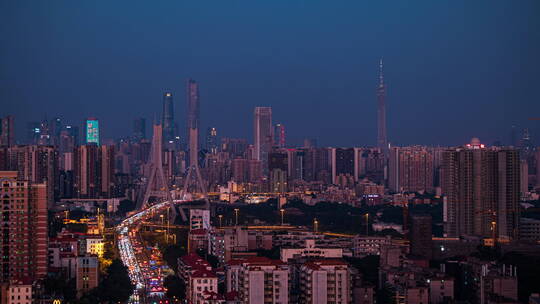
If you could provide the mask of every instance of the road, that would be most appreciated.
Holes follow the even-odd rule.
[[[146,252],[147,249],[139,238],[137,232],[139,224],[153,216],[162,212],[165,212],[170,205],[169,201],[153,205],[130,216],[123,220],[116,228],[118,236],[118,247],[121,259],[128,269],[129,275],[132,282],[135,286],[135,291],[129,301],[130,304],[163,303],[169,303],[166,300],[162,302],[154,300],[163,297],[164,293],[162,284],[163,276],[162,265],[156,264],[155,259],[148,257],[150,256],[154,257],[157,253],[150,249],[150,253]],[[184,202],[176,199],[173,203],[179,203]]]

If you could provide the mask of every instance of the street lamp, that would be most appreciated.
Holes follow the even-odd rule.
[[[281,208],[280,210],[281,216],[281,224],[283,227],[284,223],[284,215],[285,209]]]
[[[319,222],[315,217],[314,222],[314,231],[317,232],[318,232],[318,226]]]
[[[238,225],[238,221],[239,209],[237,208],[234,209],[235,215],[235,219],[236,219],[235,223],[236,227]]]
[[[219,227],[222,228],[222,221],[223,215],[219,214],[221,215],[218,215],[219,221]]]

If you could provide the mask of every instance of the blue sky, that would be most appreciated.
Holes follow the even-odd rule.
[[[161,112],[161,94],[167,89],[174,93],[176,120],[184,135],[185,119],[185,81],[189,76],[201,83],[201,125],[217,127],[220,136],[252,138],[252,114],[254,106],[273,106],[274,121],[286,124],[289,142],[296,145],[305,137],[315,137],[323,145],[344,146],[374,145],[376,136],[376,88],[379,57],[384,57],[387,87],[388,137],[395,144],[462,144],[474,136],[489,144],[497,139],[507,142],[512,124],[530,128],[534,141],[540,136],[540,121],[529,121],[528,117],[540,117],[540,1],[313,1],[179,1],[0,1],[0,115],[15,114],[19,138],[23,139],[26,122],[59,115],[70,123],[80,123],[87,116],[99,117],[104,137],[117,137],[130,135],[133,119],[142,116],[150,120]]]

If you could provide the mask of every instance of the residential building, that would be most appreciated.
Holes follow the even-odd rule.
[[[250,257],[243,259],[229,261],[226,267],[226,284],[227,292],[235,291],[238,292],[239,298],[243,303],[258,304],[272,303],[277,304],[284,304],[289,303],[289,268],[286,263],[278,260],[274,260],[264,257]]]
[[[187,255],[183,256],[178,259],[178,273],[180,277],[184,282],[186,286],[186,299],[189,303],[198,304],[206,304],[205,299],[207,297],[207,293],[218,293],[218,280],[209,263],[205,260],[196,254],[192,253]]]
[[[300,291],[299,303],[304,304],[323,304],[327,303],[346,304],[351,302],[351,276],[348,264],[339,259],[318,259],[309,261],[300,267],[300,273],[299,277]]]
[[[446,237],[474,236],[486,238],[509,239],[517,239],[519,235],[520,170],[519,151],[511,148],[485,147],[477,138],[473,138],[471,143],[461,148],[447,150],[443,152],[442,179],[442,193],[445,197],[444,212],[443,217]]]
[[[0,171],[0,196],[2,197],[3,215],[0,221],[3,238],[0,239],[0,254],[3,258],[0,264],[0,282],[6,282],[29,279],[33,280],[43,278],[47,273],[48,254],[47,239],[47,184],[33,184],[25,180],[17,179],[17,171]]]
[[[76,271],[76,283],[77,295],[80,296],[85,293],[88,292],[97,286],[99,282],[99,264],[97,256],[77,256]]]
[[[412,147],[393,147],[390,149],[389,166],[389,188],[394,192],[427,192],[431,193],[434,189],[433,184],[434,171],[433,160],[433,156],[429,148],[418,146]]]

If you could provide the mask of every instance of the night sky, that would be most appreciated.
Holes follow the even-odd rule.
[[[104,137],[113,138],[131,135],[132,119],[141,116],[150,120],[161,115],[162,92],[171,90],[175,97],[175,118],[185,135],[185,83],[188,76],[200,82],[202,134],[208,126],[217,127],[220,136],[252,138],[253,110],[254,106],[272,106],[275,123],[285,123],[289,144],[299,144],[304,137],[317,137],[320,145],[357,146],[376,145],[376,90],[379,57],[384,57],[387,87],[388,139],[395,144],[426,144],[459,145],[476,136],[488,144],[498,139],[508,143],[511,125],[530,128],[535,143],[540,144],[540,121],[529,121],[528,117],[540,117],[540,1],[473,1],[469,0],[435,1],[326,1],[304,0],[236,1],[232,0],[158,1],[46,1],[0,0],[0,116],[15,115],[18,139],[24,139],[26,122],[61,116],[67,123],[80,124],[88,116],[99,117]]]

